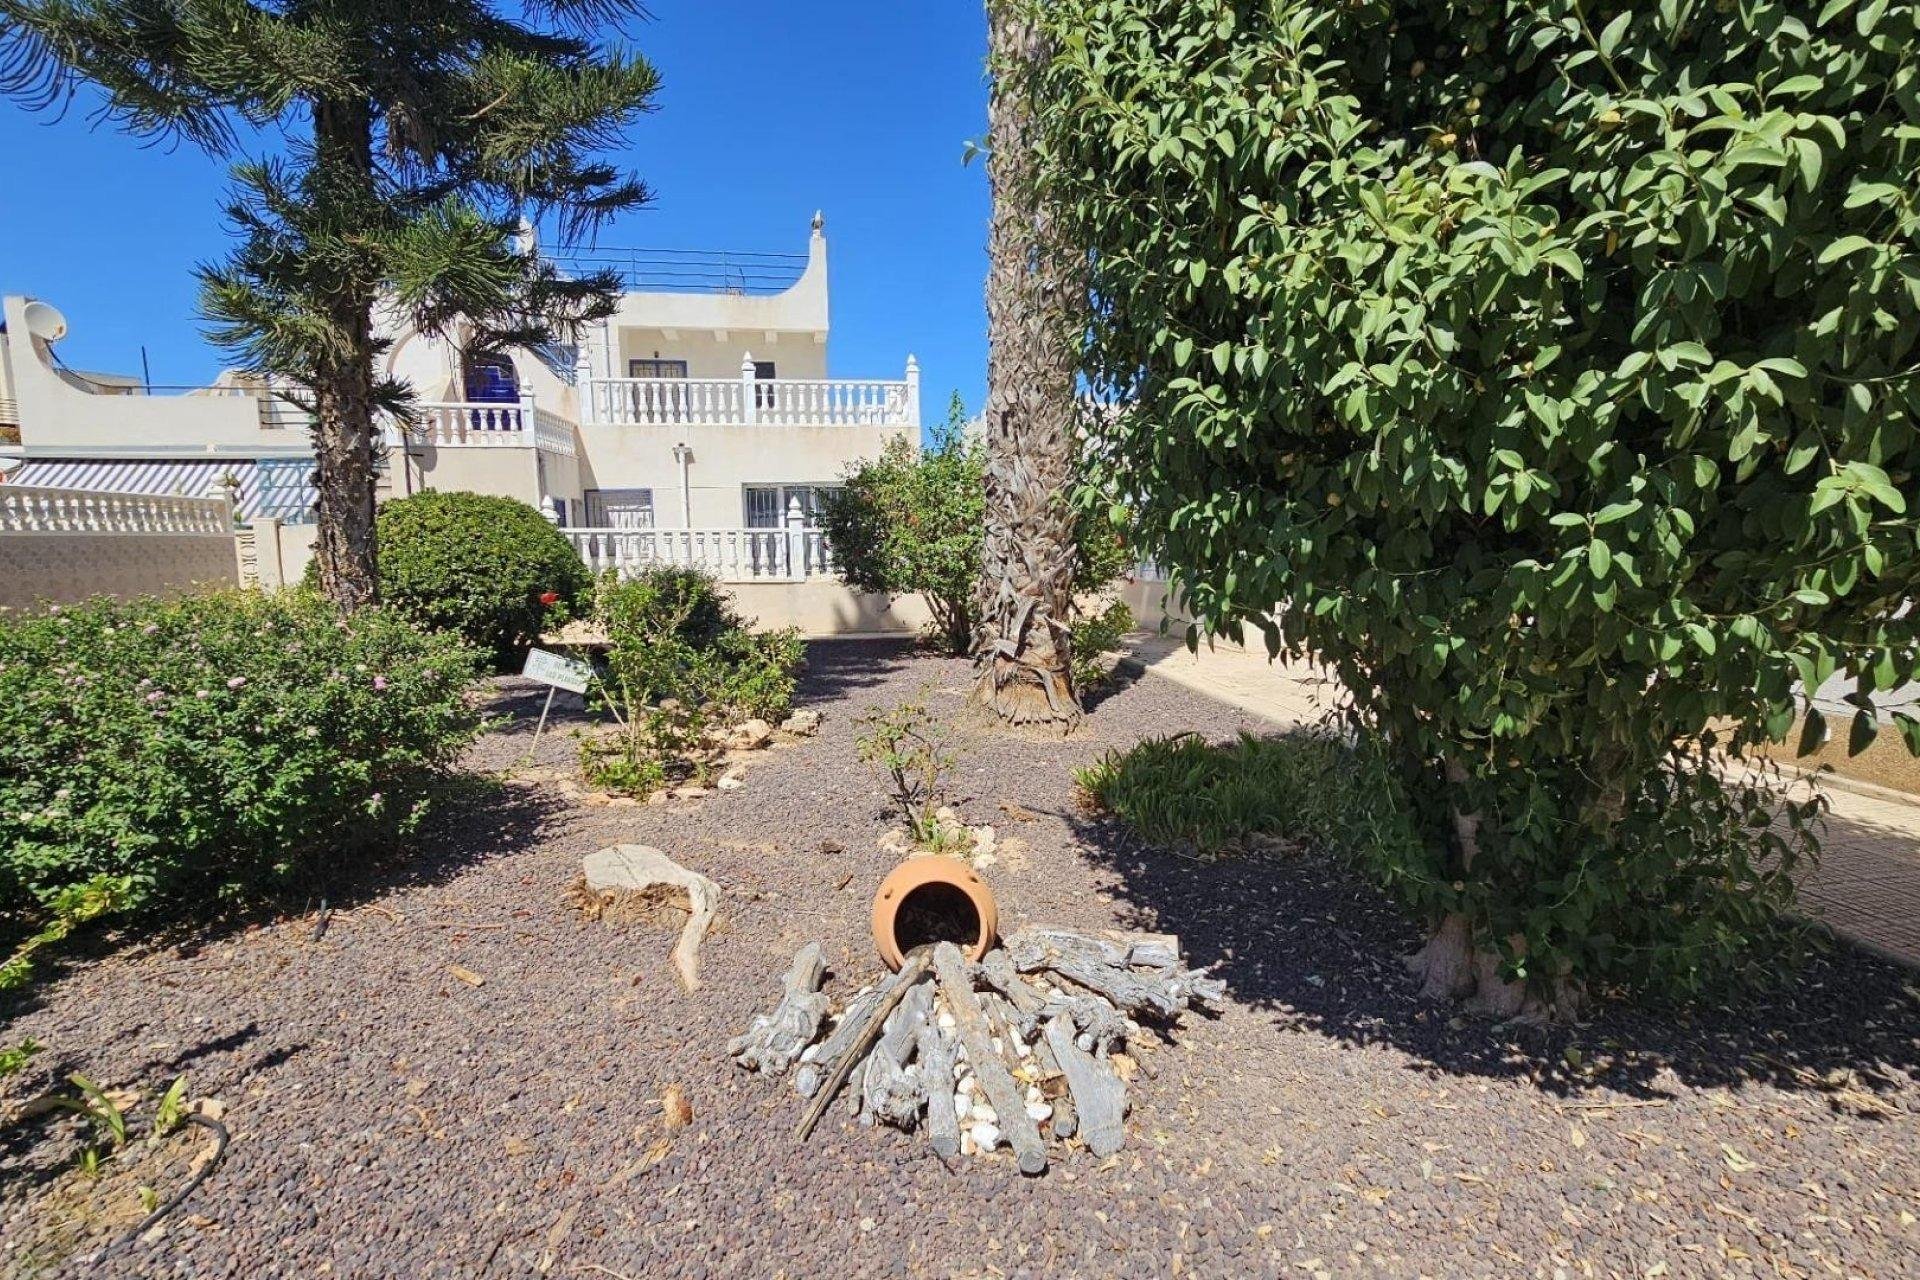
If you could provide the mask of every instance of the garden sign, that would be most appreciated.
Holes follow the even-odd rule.
[[[548,684],[550,689],[528,754],[530,758],[544,730],[555,691],[562,689],[584,695],[595,676],[592,665],[583,660],[537,648],[529,648],[522,672],[523,676]]]

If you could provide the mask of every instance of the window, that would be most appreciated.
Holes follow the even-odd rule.
[[[587,491],[586,498],[588,525],[595,527],[650,529],[654,527],[653,493],[651,489],[608,489]]]
[[[757,384],[772,381],[776,378],[776,366],[774,361],[754,361],[755,401],[757,409],[767,409],[773,407],[775,388]]]
[[[805,524],[816,525],[820,520],[826,500],[839,487],[824,485],[750,485],[743,488],[746,528],[784,528],[789,503],[798,499]]]
[[[688,377],[688,364],[686,360],[656,358],[646,359],[629,359],[628,364],[628,377],[633,378],[677,378],[684,379]]]

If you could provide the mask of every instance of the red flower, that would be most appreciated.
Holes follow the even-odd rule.
[[[551,606],[557,603],[560,599],[559,593],[552,591],[542,592],[538,600],[545,606]]]

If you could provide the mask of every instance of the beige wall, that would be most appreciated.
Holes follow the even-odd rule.
[[[1193,620],[1180,597],[1173,592],[1171,584],[1163,579],[1128,578],[1119,587],[1119,597],[1132,611],[1139,627],[1156,632],[1165,621],[1168,634],[1183,636],[1186,628]],[[1214,638],[1214,643],[1221,646],[1264,650],[1264,638],[1256,628],[1241,627],[1236,634],[1224,634]]]
[[[776,376],[783,379],[815,379],[827,377],[825,333],[769,332],[757,329],[749,331],[671,330],[655,326],[619,328],[613,377],[629,377],[629,359],[686,360],[690,379],[740,379],[743,360],[750,356],[756,361],[774,361]]]
[[[263,519],[251,523],[256,584],[265,591],[300,584],[313,557],[318,531],[317,525],[286,525],[277,520]]]
[[[920,597],[904,597],[889,603],[886,597],[856,592],[834,579],[817,579],[800,582],[746,582],[722,584],[740,612],[761,631],[796,626],[808,637],[856,635],[916,635],[931,618]]]
[[[917,434],[914,427],[812,426],[710,426],[582,425],[579,429],[584,448],[581,484],[588,489],[652,488],[655,526],[665,528],[690,527],[683,515],[680,469],[672,453],[676,443],[685,443],[693,450],[687,473],[691,527],[737,528],[744,524],[742,486],[764,484],[827,484],[840,482],[851,463],[878,455],[889,439]]]
[[[149,594],[174,594],[202,584],[235,585],[239,579],[235,539],[222,533],[189,535],[0,533],[0,607],[21,609],[43,602],[66,603],[101,594],[128,597]]]

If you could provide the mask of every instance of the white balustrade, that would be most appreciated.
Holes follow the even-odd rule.
[[[233,535],[234,527],[231,502],[227,498],[148,495],[22,485],[0,484],[0,534]]]
[[[517,403],[449,402],[417,402],[415,421],[406,431],[410,443],[447,447],[539,448],[573,457],[575,450],[573,424],[558,415],[537,407],[529,395]],[[398,427],[387,428],[388,444],[399,445],[401,436]]]
[[[917,426],[917,387],[909,380],[604,378],[585,381],[587,422],[610,425],[710,425]]]
[[[830,576],[834,572],[831,553],[821,529],[811,527],[654,529],[579,527],[562,529],[590,571],[596,574],[611,570],[625,577],[657,565],[701,569],[724,581],[800,580]]]

